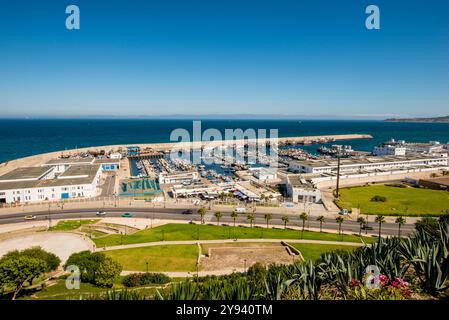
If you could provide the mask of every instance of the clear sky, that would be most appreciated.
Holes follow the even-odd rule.
[[[78,116],[101,115],[130,116],[172,114],[275,114],[317,117],[361,118],[399,116],[433,116],[449,114],[449,0],[370,0],[271,0],[238,0],[80,1],[19,1],[1,1],[0,8],[0,116]],[[65,7],[70,4],[78,5],[81,12],[81,30],[70,31],[65,28]],[[365,29],[365,7],[370,4],[378,5],[381,12],[381,30]]]

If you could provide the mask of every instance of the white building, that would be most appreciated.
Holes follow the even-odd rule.
[[[250,168],[249,170],[255,178],[262,182],[267,182],[278,179],[277,178],[277,173],[276,169],[262,168]]]
[[[370,172],[381,170],[398,170],[412,168],[432,168],[447,167],[449,157],[416,155],[417,156],[395,156],[375,157],[353,158],[345,158],[340,160],[340,173],[353,172]],[[333,173],[337,172],[338,163],[337,159],[321,159],[319,160],[315,160],[293,161],[289,163],[289,169],[294,172],[305,173]]]
[[[310,183],[298,176],[287,176],[287,193],[292,199],[293,203],[306,202],[311,202],[318,203],[321,199],[321,194],[320,190],[316,188]]]
[[[109,155],[110,159],[118,159],[118,160],[122,159],[122,154],[117,152],[118,153],[112,153]]]
[[[0,203],[19,203],[49,200],[59,200],[72,198],[89,197],[93,197],[97,195],[97,186],[100,180],[101,168],[100,164],[92,165],[86,165],[70,165],[62,172],[60,166],[27,167],[16,169],[0,177]]]
[[[401,146],[387,145],[383,145],[379,146],[375,146],[373,153],[375,156],[405,156],[406,154],[406,148]]]
[[[195,180],[199,179],[199,175],[197,171],[182,171],[184,172],[180,172],[168,173],[164,172],[160,173],[158,177],[160,185],[161,184],[173,184],[187,182],[191,182]]]

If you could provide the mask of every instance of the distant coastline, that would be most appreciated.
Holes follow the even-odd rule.
[[[444,117],[440,117],[420,118],[394,118],[383,120],[386,122],[413,122],[432,123],[449,123],[449,116],[442,116]]]

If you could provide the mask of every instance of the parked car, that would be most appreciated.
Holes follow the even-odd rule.
[[[124,213],[120,216],[122,217],[129,218],[134,216],[130,213]]]
[[[193,211],[190,209],[189,209],[182,211],[182,214],[193,214]]]
[[[342,209],[342,210],[338,212],[338,214],[343,215],[348,215],[349,213],[350,212],[346,209]]]
[[[35,220],[36,218],[36,216],[32,215],[28,215],[23,218],[26,220]]]
[[[99,211],[95,214],[98,216],[104,216],[107,214],[103,211]]]

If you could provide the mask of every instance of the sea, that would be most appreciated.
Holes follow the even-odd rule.
[[[184,129],[192,133],[194,119],[146,119],[0,119],[0,162],[4,162],[19,158],[48,152],[103,145],[156,143],[170,142],[170,135],[174,129]],[[442,143],[449,143],[449,123],[398,123],[379,121],[313,120],[270,120],[209,119],[200,121],[202,130],[213,128],[219,130],[224,135],[225,129],[266,129],[268,133],[270,129],[277,129],[279,137],[345,134],[371,134],[374,139],[367,139],[340,141],[333,143],[303,146],[305,150],[315,153],[317,148],[323,145],[328,146],[335,143],[350,145],[356,150],[365,151],[372,151],[373,147],[392,138],[409,142],[421,142],[438,141]]]

